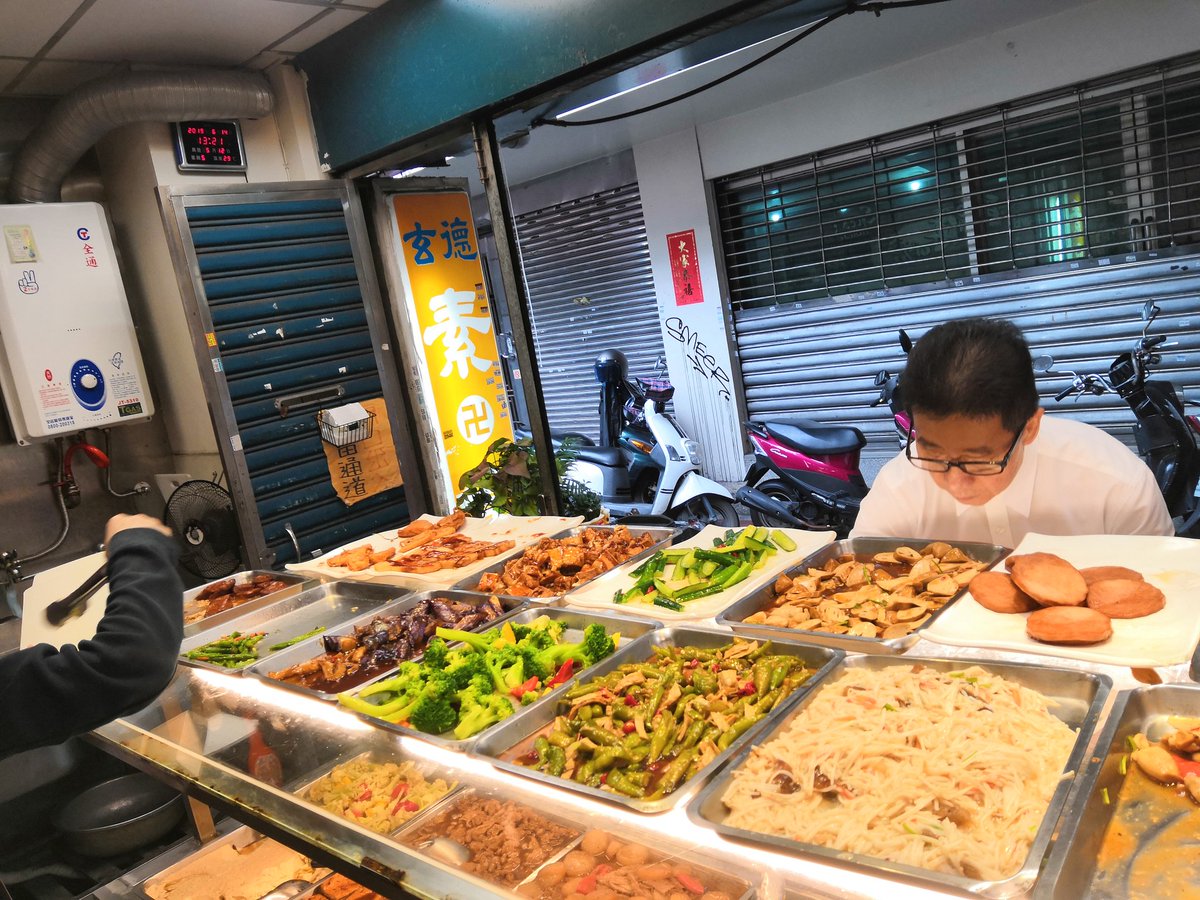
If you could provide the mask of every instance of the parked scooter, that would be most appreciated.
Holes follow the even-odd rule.
[[[1159,351],[1168,347],[1165,335],[1148,336],[1148,330],[1161,309],[1152,301],[1147,301],[1142,310],[1143,327],[1141,336],[1131,351],[1122,353],[1110,364],[1107,375],[1051,371],[1055,360],[1050,356],[1039,356],[1034,361],[1035,370],[1047,375],[1069,375],[1073,382],[1055,396],[1057,402],[1073,395],[1117,393],[1131,408],[1136,418],[1133,431],[1139,453],[1154,473],[1180,536],[1200,537],[1200,416],[1186,414],[1183,402],[1171,382],[1147,377],[1151,368],[1161,362]]]
[[[735,527],[739,524],[739,516],[730,492],[720,484],[699,474],[701,459],[699,444],[687,436],[664,408],[675,390],[667,383],[644,387],[641,415],[650,440],[647,456],[660,473],[652,492],[652,499],[634,497],[633,451],[621,446],[582,447],[577,449],[566,474],[599,494],[605,507],[616,517],[631,515],[667,516],[678,522],[708,524]],[[597,358],[594,368],[605,403],[602,414],[611,412],[609,405],[619,400],[623,409],[626,400],[619,387],[627,383],[627,363],[620,351],[606,351]],[[614,417],[601,431],[613,440]]]
[[[860,454],[867,440],[859,428],[827,425],[805,418],[790,418],[785,421],[749,421],[744,424],[755,449],[755,459],[735,497],[749,508],[754,525],[771,527],[788,526],[818,530],[831,529],[843,538],[852,528],[868,488],[860,468]],[[874,379],[881,392],[871,405],[889,404],[901,446],[905,444],[911,423],[902,405],[898,375],[882,370]],[[913,346],[910,337],[902,329],[899,340],[906,354]]]

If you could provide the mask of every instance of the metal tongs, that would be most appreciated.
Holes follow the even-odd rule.
[[[46,620],[53,626],[59,626],[69,618],[81,616],[87,607],[87,602],[107,581],[107,563],[105,563],[76,589],[62,599],[51,603],[46,609]]]

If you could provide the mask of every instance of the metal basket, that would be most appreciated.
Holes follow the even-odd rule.
[[[339,425],[334,425],[326,421],[325,411],[321,410],[317,416],[320,429],[321,438],[332,445],[340,447],[368,439],[372,436],[375,414],[368,412],[366,418]]]

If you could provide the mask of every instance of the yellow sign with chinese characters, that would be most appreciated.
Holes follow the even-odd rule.
[[[415,338],[424,353],[434,423],[444,455],[451,497],[457,494],[459,477],[482,461],[487,445],[501,437],[513,438],[505,386],[468,197],[465,192],[401,193],[392,198],[394,217],[402,253],[402,273],[414,316]]]

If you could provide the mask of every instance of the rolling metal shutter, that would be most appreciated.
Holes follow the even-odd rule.
[[[1023,330],[1034,354],[1054,355],[1056,371],[1105,372],[1115,355],[1131,348],[1141,333],[1140,307],[1151,298],[1162,308],[1151,333],[1168,335],[1173,345],[1164,349],[1155,375],[1171,380],[1191,400],[1200,400],[1200,258],[1149,252],[1124,258],[1081,261],[1075,271],[1037,277],[990,276],[968,286],[930,291],[915,290],[748,310],[735,316],[736,339],[748,411],[752,418],[769,420],[796,414],[828,423],[859,426],[869,438],[864,457],[891,457],[897,449],[888,409],[868,406],[878,393],[872,382],[879,369],[901,370],[905,361],[896,336],[901,327],[916,338],[941,321],[973,315],[1005,317]],[[1069,379],[1039,376],[1043,405],[1050,414],[1066,415],[1100,426],[1132,446],[1132,412],[1115,394],[1054,403],[1054,395],[1069,383]]]
[[[410,520],[405,487],[391,489],[347,507],[332,485],[315,416],[316,409],[384,395],[394,435],[405,427],[377,296],[360,263],[365,247],[358,230],[361,219],[344,189],[311,188],[272,192],[172,194],[180,240],[193,277],[193,334],[247,553],[252,567],[295,560],[296,553],[287,526],[295,532],[304,557]],[[402,472],[407,482],[412,477],[411,450],[398,444]],[[215,335],[215,349],[206,336]]]
[[[545,406],[551,429],[576,431],[597,439],[599,390],[592,368],[596,354],[605,349],[618,349],[628,357],[630,375],[652,376],[655,363],[664,350],[638,185],[634,183],[516,216],[516,227],[530,303]]]

